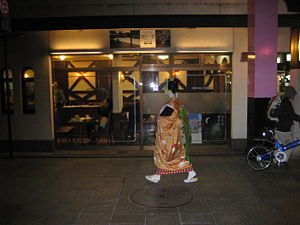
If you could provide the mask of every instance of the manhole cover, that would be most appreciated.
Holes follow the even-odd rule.
[[[167,188],[162,188],[152,185],[151,186],[142,188],[135,191],[130,195],[130,200],[134,203],[138,205],[139,205],[152,208],[169,208],[176,207],[184,205],[188,203],[193,199],[193,195],[188,191],[182,188],[171,187]]]

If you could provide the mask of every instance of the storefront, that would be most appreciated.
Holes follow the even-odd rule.
[[[247,28],[171,28],[169,29],[145,29],[150,34],[168,33],[167,38],[158,38],[159,42],[147,39],[136,38],[138,33],[144,29],[119,29],[69,30],[24,32],[22,37],[9,40],[9,77],[2,76],[2,91],[8,81],[10,89],[9,93],[10,97],[11,121],[13,126],[12,139],[16,151],[21,150],[27,152],[62,152],[66,150],[99,150],[128,149],[132,150],[153,149],[156,125],[156,116],[160,108],[168,100],[163,91],[165,80],[175,75],[180,81],[179,96],[190,115],[190,122],[193,134],[193,144],[195,151],[202,151],[197,147],[214,144],[230,145],[242,152],[247,139],[247,62],[244,58],[244,54],[247,50]],[[280,58],[284,60],[289,48],[289,28],[278,28]],[[1,130],[7,130],[6,103],[1,101]],[[285,80],[289,68],[281,66],[280,72]],[[4,143],[7,138],[7,133],[1,133],[0,137]],[[132,39],[121,36],[127,33],[134,34]]]
[[[156,117],[162,105],[168,100],[164,94],[165,81],[172,76],[180,80],[179,91],[179,97],[183,102],[190,115],[191,124],[194,144],[228,143],[230,131],[231,67],[231,53],[195,53],[191,54],[173,53],[137,53],[86,55],[59,54],[55,52],[52,57],[54,89],[56,143],[57,149],[72,148],[77,148],[81,149],[90,146],[106,147],[106,145],[129,145],[142,147],[154,145],[156,122]]]

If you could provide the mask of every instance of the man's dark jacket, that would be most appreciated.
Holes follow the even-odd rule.
[[[291,131],[291,128],[293,124],[293,121],[297,121],[300,122],[300,116],[295,113],[291,102],[290,102],[289,98],[283,98],[282,102],[281,103],[279,111],[278,120],[279,120],[276,126],[276,129],[280,131],[287,132]]]

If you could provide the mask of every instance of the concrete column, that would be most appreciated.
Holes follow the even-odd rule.
[[[233,150],[239,151],[243,151],[246,146],[247,134],[247,62],[241,62],[241,58],[242,52],[247,52],[247,28],[233,28],[233,39],[235,40],[233,44],[232,69],[232,92],[231,103],[232,101],[231,110],[231,146]]]
[[[119,113],[122,111],[123,103],[122,85],[120,79],[120,75],[121,71],[117,72],[116,71],[112,78],[112,86],[113,92],[112,90],[113,112],[115,113]],[[115,55],[114,58],[112,62],[112,66],[119,66],[121,61],[121,56],[116,57]]]
[[[278,18],[277,20],[278,12],[278,0],[248,0],[248,51],[255,53],[255,58],[250,60],[248,64],[248,97],[257,98],[267,98],[276,95],[276,82],[277,66],[276,62],[277,54],[277,40]]]
[[[276,60],[277,56],[277,52],[278,10],[278,0],[248,0],[248,52],[253,53],[255,58],[248,59],[248,137],[253,138],[261,135],[264,127],[268,126],[268,121],[266,116],[266,109],[268,104],[269,98],[276,95],[277,79],[276,80],[277,68]]]

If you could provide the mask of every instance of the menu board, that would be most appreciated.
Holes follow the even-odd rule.
[[[155,30],[141,30],[140,33],[140,47],[143,48],[155,48],[156,46]]]

